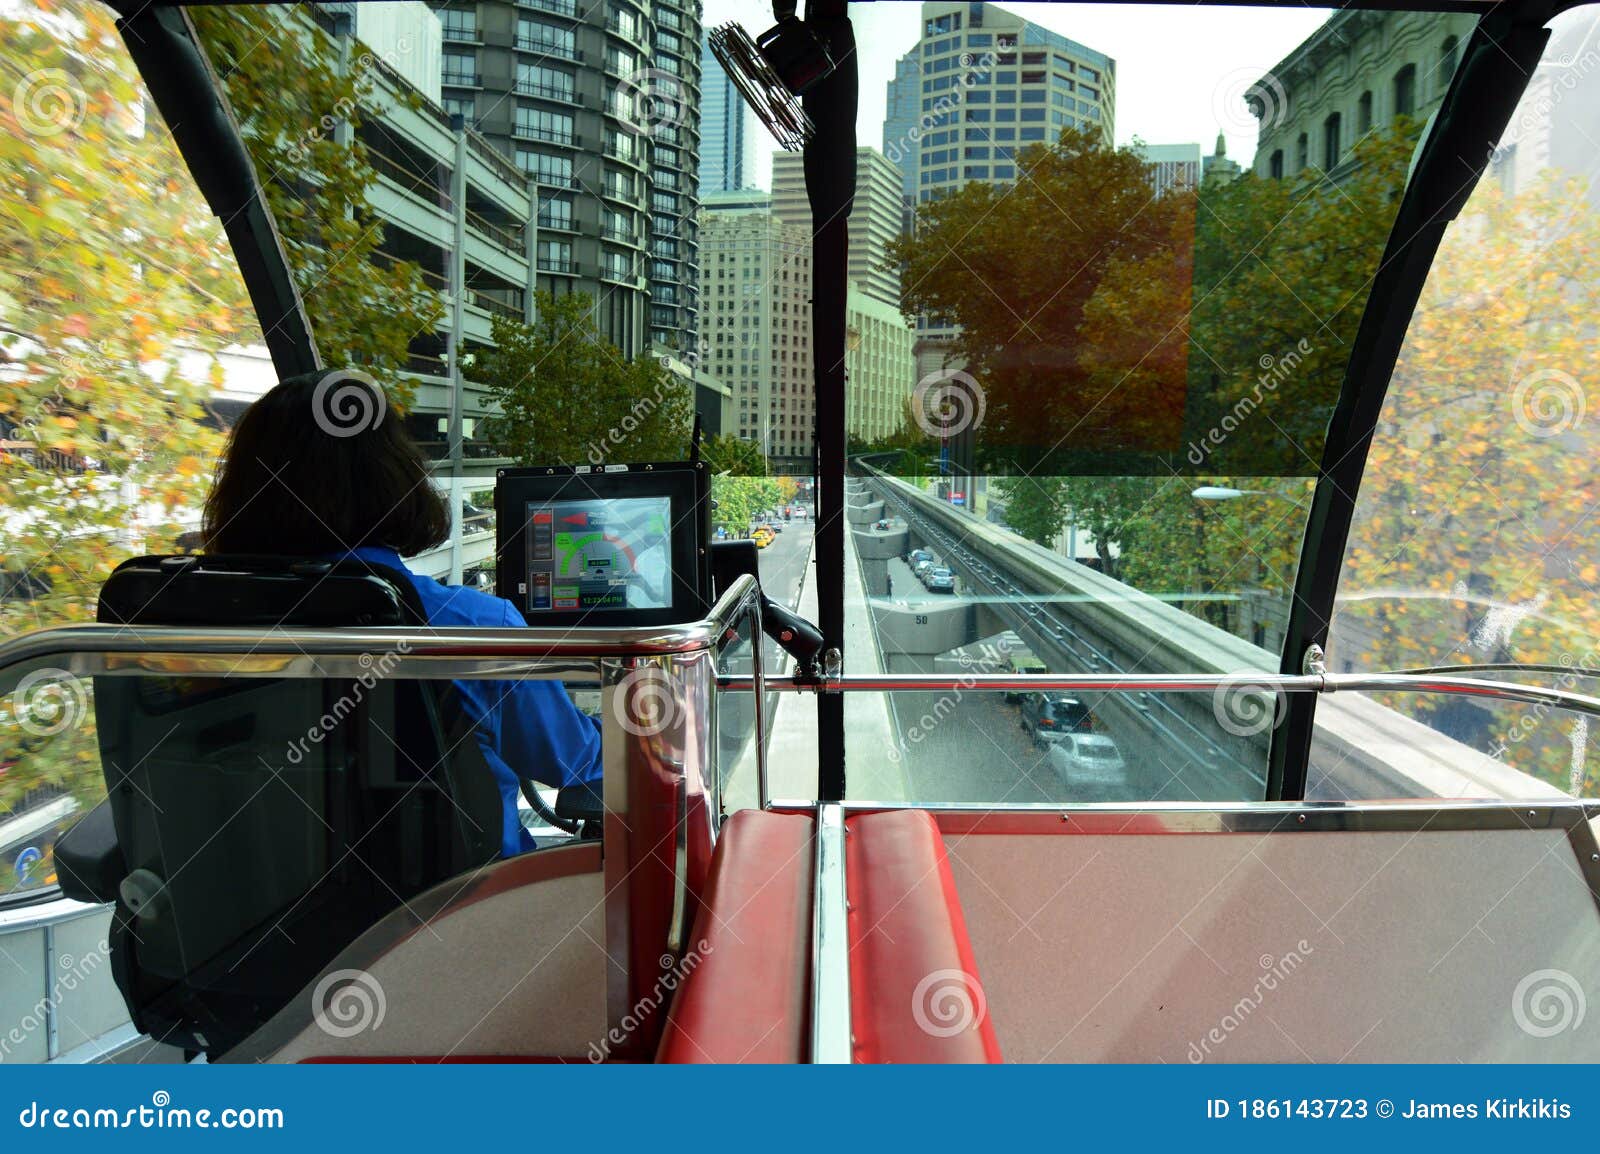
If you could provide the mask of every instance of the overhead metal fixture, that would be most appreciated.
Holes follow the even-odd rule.
[[[783,149],[800,151],[815,132],[815,126],[802,107],[799,97],[836,68],[826,44],[798,18],[788,15],[754,41],[737,21],[718,26],[709,32],[710,48],[736,87]]]

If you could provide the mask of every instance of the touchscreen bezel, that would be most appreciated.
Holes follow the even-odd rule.
[[[516,606],[526,623],[539,627],[632,627],[687,623],[704,617],[710,606],[708,552],[710,525],[709,481],[704,463],[677,462],[594,466],[552,466],[498,469],[495,496],[496,524],[496,593]],[[527,507],[566,501],[647,499],[669,498],[671,574],[671,604],[660,608],[607,608],[528,610]]]

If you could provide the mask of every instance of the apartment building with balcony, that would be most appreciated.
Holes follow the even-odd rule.
[[[630,358],[656,344],[692,355],[698,327],[698,248],[695,181],[699,152],[700,65],[698,5],[689,0],[606,0],[594,3],[571,0],[429,0],[441,23],[444,41],[440,82],[443,105],[534,181],[538,197],[536,257],[539,287],[557,294],[584,293],[593,299],[600,330]]]

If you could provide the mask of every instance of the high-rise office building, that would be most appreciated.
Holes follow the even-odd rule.
[[[1171,189],[1184,188],[1193,190],[1199,187],[1202,176],[1202,155],[1199,143],[1161,145],[1160,144],[1135,144],[1135,149],[1143,159],[1151,165],[1155,193],[1159,196]]]
[[[811,236],[805,228],[784,222],[772,210],[770,195],[754,192],[711,193],[704,197],[701,221],[703,292],[703,362],[713,375],[732,387],[737,436],[760,443],[771,464],[778,469],[804,469],[811,459],[815,416],[811,350]]]
[[[711,51],[708,40],[703,40],[701,64],[701,133],[699,188],[701,195],[758,188],[757,168],[760,150],[766,137],[756,117]]]
[[[857,152],[857,178],[854,202],[849,222],[849,278],[861,291],[897,308],[900,302],[899,271],[891,266],[889,248],[902,231],[900,170],[877,149],[862,145]],[[773,156],[772,185],[772,210],[785,222],[803,227],[809,235],[813,230],[812,214],[806,189],[802,154],[780,151]]]
[[[577,0],[478,0],[431,0],[443,27],[442,101],[537,183],[539,194],[536,251],[540,287],[559,295],[581,291],[593,297],[600,329],[630,357],[655,344],[693,352],[698,311],[695,173],[699,164],[700,7],[691,0],[578,4]],[[481,201],[466,210],[495,224],[496,206]]]
[[[1108,56],[989,3],[928,2],[922,5],[920,42],[900,59],[890,86],[883,153],[900,164],[907,175],[906,188],[920,205],[972,182],[1006,184],[1016,179],[1015,153],[1029,145],[1053,141],[1067,127],[1098,133],[1108,146],[1114,140],[1115,62]],[[926,374],[945,366],[955,329],[918,318],[918,366]]]
[[[814,438],[813,363],[809,335],[811,319],[810,218],[795,220],[793,204],[780,213],[775,193],[741,192],[708,195],[703,212],[706,364],[713,375],[732,386],[739,436],[761,443],[779,468],[806,468]],[[846,429],[850,436],[870,441],[897,431],[916,381],[913,331],[896,304],[851,282],[846,297]],[[882,199],[891,217],[899,195],[893,170],[882,158],[875,182],[889,185]]]

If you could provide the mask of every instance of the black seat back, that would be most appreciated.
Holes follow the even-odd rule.
[[[389,676],[397,656],[377,655],[358,678],[275,677],[304,658],[258,655],[195,672],[191,657],[180,672],[162,673],[160,659],[145,662],[146,674],[95,678],[95,715],[117,861],[114,869],[84,865],[84,876],[122,875],[117,894],[96,895],[119,903],[113,966],[139,1029],[192,1049],[221,1053],[255,1030],[360,933],[417,892],[492,860],[499,852],[503,808],[498,789],[461,714],[452,683]],[[422,608],[406,575],[351,559],[336,562],[254,557],[146,557],[120,565],[101,591],[99,620],[132,625],[364,627],[424,624]],[[84,821],[83,850],[104,855],[104,819],[91,849],[92,822]],[[67,866],[73,866],[73,830],[65,837]]]

